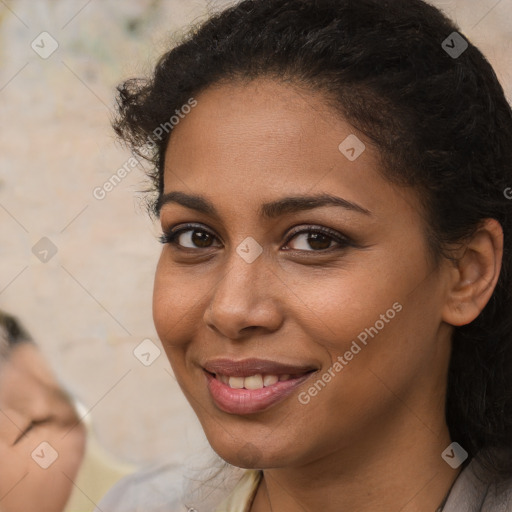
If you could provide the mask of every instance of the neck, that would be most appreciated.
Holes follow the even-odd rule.
[[[346,443],[347,447],[302,465],[289,467],[265,469],[250,512],[275,512],[281,510],[300,512],[318,510],[325,512],[378,512],[384,510],[394,510],[404,512],[436,512],[461,470],[453,469],[442,459],[441,454],[451,442],[443,414],[436,425],[427,426],[407,409],[401,417],[386,427],[381,424],[371,432],[358,432],[358,442]]]

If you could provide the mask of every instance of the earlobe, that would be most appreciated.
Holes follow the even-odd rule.
[[[485,219],[470,241],[465,243],[460,255],[450,272],[452,280],[447,290],[446,300],[443,312],[443,320],[454,326],[462,326],[470,323],[478,316],[490,299],[497,283],[500,272],[503,253],[503,231],[499,222],[494,219]]]

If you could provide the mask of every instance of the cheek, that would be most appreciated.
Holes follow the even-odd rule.
[[[312,342],[326,354],[326,361],[322,373],[330,369],[335,375],[333,389],[340,384],[354,396],[375,392],[362,385],[363,381],[380,385],[375,374],[386,378],[392,388],[399,387],[412,378],[424,365],[432,365],[438,355],[435,343],[436,335],[435,325],[439,325],[439,300],[435,276],[430,273],[421,253],[416,253],[399,265],[395,264],[396,255],[381,253],[372,258],[372,263],[364,266],[350,266],[335,275],[320,274],[313,279],[302,280],[301,296],[304,300],[303,312],[296,319],[300,318],[301,328]],[[337,366],[332,368],[337,360]]]
[[[50,512],[56,512],[63,509],[73,487],[71,480],[75,479],[84,453],[85,439],[85,432],[79,427],[62,441],[63,436],[67,430],[54,428],[41,428],[34,432],[14,447],[3,445],[0,448],[0,496],[5,497],[2,501],[2,510],[33,510],[37,510],[39,504],[44,503],[44,510]],[[38,467],[32,456],[34,449],[43,441],[48,442],[58,452],[58,458],[49,468],[45,469]]]
[[[296,304],[295,319],[301,323],[301,328],[315,344],[319,345],[333,356],[343,353],[349,349],[352,341],[359,339],[363,344],[370,336],[367,329],[375,335],[375,323],[377,332],[386,331],[400,314],[397,310],[403,309],[399,303],[402,297],[401,290],[395,284],[391,285],[387,279],[377,277],[386,275],[386,273],[377,271],[369,273],[364,269],[348,269],[344,271],[319,274],[303,280],[291,288],[294,293],[289,296]],[[302,300],[297,300],[294,296],[298,296]]]
[[[0,459],[2,463],[0,465],[0,496],[6,496],[9,490],[15,487],[15,486],[27,471],[31,460],[30,455],[18,447],[12,447],[2,443],[0,445]]]
[[[364,289],[368,301],[346,300],[331,305],[325,311],[324,320],[330,319],[329,329],[319,327],[317,331],[309,333],[312,340],[317,336],[324,336],[321,343],[328,353],[330,362],[322,368],[317,380],[325,377],[327,384],[318,383],[307,389],[301,397],[303,405],[311,403],[318,413],[336,410],[350,411],[347,418],[341,418],[335,428],[343,431],[343,424],[363,424],[396,402],[396,396],[405,396],[414,389],[422,391],[435,373],[446,356],[436,342],[436,327],[439,323],[435,287],[425,283],[412,294],[405,293],[396,287],[380,294],[378,287]],[[344,306],[336,316],[337,307],[341,302]],[[357,408],[364,403],[364,409]]]
[[[153,293],[153,319],[157,333],[165,348],[179,347],[189,342],[192,330],[197,326],[197,315],[205,300],[208,288],[205,275],[204,279],[190,276],[187,270],[172,267],[167,261],[164,248],[155,275]]]

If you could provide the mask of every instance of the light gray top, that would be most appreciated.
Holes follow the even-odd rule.
[[[165,464],[127,476],[111,489],[93,512],[212,512],[237,484],[245,470],[230,466],[218,477],[206,482],[208,475],[204,476],[204,469],[192,471],[184,465],[172,464]],[[451,490],[442,512],[512,512],[512,478],[498,486],[494,483],[486,483],[483,479],[486,473],[475,458],[460,473]]]

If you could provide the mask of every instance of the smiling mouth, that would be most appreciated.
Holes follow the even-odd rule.
[[[256,358],[239,359],[223,358],[207,360],[202,368],[211,397],[218,408],[227,413],[244,415],[261,412],[277,404],[285,399],[307,380],[318,370],[317,366],[312,364],[296,364],[292,362],[287,362]]]
[[[217,373],[217,374],[204,370],[217,380],[233,389],[238,389],[255,390],[270,387],[279,382],[283,382],[291,380],[295,380],[301,378],[310,373],[314,372],[315,370],[306,371],[301,373],[293,374],[262,374],[260,373],[244,377],[240,376],[231,376],[224,374]]]
[[[315,369],[292,374],[288,373],[258,373],[244,376],[238,375],[229,375],[221,373],[213,373],[203,369],[208,390],[213,401],[219,409],[226,413],[238,415],[245,415],[259,413],[277,405],[289,396],[315,373]]]

